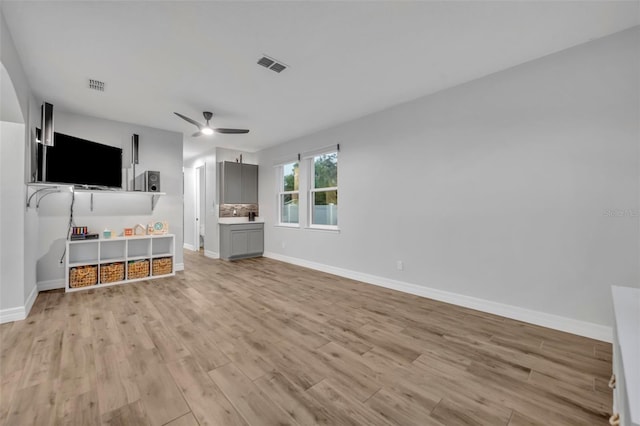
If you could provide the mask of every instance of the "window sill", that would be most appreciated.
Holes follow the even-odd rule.
[[[294,224],[280,223],[273,225],[276,227],[294,229],[300,229],[300,225],[298,224]]]
[[[307,230],[318,231],[322,231],[332,233],[340,233],[340,229],[338,227],[332,226],[309,226],[304,228]]]

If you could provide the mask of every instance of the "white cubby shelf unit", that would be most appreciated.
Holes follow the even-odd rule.
[[[66,242],[65,288],[67,292],[86,290],[170,276],[175,275],[175,238],[173,234],[153,235],[104,238],[89,240],[70,240]],[[70,281],[72,270],[85,267],[95,268],[95,284],[72,287]],[[103,281],[101,269],[123,264],[123,279],[114,281],[111,279]],[[139,271],[133,277],[133,266],[144,261],[148,262],[148,275],[140,277]],[[162,262],[165,266],[161,271],[154,274],[154,266],[155,262]],[[166,266],[170,261],[170,269],[167,270]]]

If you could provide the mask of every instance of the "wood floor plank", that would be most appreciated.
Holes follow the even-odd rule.
[[[57,417],[55,423],[56,425],[66,425],[70,426],[81,425],[99,425],[101,421],[97,391],[91,389],[89,392],[78,394],[60,394],[57,402],[58,408]]]
[[[58,383],[55,381],[45,381],[29,387],[23,388],[17,391],[13,397],[10,409],[6,420],[4,424],[9,425],[36,425],[41,426],[53,425],[56,418],[56,391]]]
[[[451,398],[443,398],[437,406],[432,411],[430,415],[444,424],[453,426],[458,425],[462,426],[475,424],[498,425],[506,425],[511,417],[511,411],[494,411],[495,406],[491,407],[484,406],[483,404],[461,397],[455,397]]]
[[[4,424],[5,419],[7,418],[12,401],[19,388],[23,371],[21,369],[2,375],[0,381],[0,424]]]
[[[437,404],[431,405],[431,401],[424,405],[424,400],[414,398],[412,393],[406,392],[399,393],[387,388],[383,388],[364,403],[370,408],[388,421],[398,426],[421,426],[436,425],[438,426],[448,424],[439,422],[437,419],[430,416],[432,410]]]
[[[131,365],[135,373],[135,382],[140,394],[140,400],[145,408],[148,417],[152,425],[162,425],[190,411],[189,407],[184,399],[176,382],[173,378],[157,349],[141,350],[136,352],[130,357]]]
[[[199,426],[201,425],[196,419],[191,412],[186,414],[166,424],[165,426]],[[208,423],[202,423],[202,425],[206,425]]]
[[[168,326],[162,322],[158,321],[145,322],[145,326],[155,346],[163,358],[165,362],[170,362],[177,359],[190,355],[189,350],[182,344],[177,332],[174,331]]]
[[[383,387],[379,382],[376,372],[370,369],[366,364],[362,362],[361,357],[340,346],[339,344],[331,342],[316,350],[323,357],[321,361],[332,371],[326,373],[326,377],[332,379],[332,383],[339,389],[349,394],[359,401],[364,402]]]
[[[148,417],[145,409],[141,401],[138,400],[130,404],[125,405],[101,415],[102,424],[106,426],[130,426],[134,425],[139,426],[151,426],[152,424]]]
[[[185,271],[170,277],[66,294],[60,290],[39,293],[28,320],[0,325],[0,425],[79,424],[189,426],[210,424],[254,426],[275,424],[326,425],[425,425],[476,424],[605,425],[610,412],[612,392],[607,386],[611,370],[612,349],[610,344],[395,291],[265,258],[228,262],[185,251]]]
[[[233,361],[234,365],[242,371],[249,379],[254,380],[273,370],[275,368],[260,355],[261,350],[255,346],[264,347],[264,343],[260,343],[253,335],[249,340],[243,337],[234,338],[227,342],[222,349],[226,356]]]
[[[66,396],[84,394],[96,389],[97,374],[96,374],[95,355],[92,342],[90,338],[83,338],[69,333],[65,333],[62,342],[60,368],[60,387],[59,391]]]
[[[264,375],[253,382],[263,391],[271,400],[284,410],[295,420],[301,425],[332,424],[340,424],[332,414],[327,412],[326,408],[317,403],[313,398],[308,397],[304,390],[298,387],[284,377],[281,373],[275,371]]]
[[[168,364],[168,368],[179,387],[193,414],[200,425],[246,425],[246,423],[219,388],[199,365],[193,357],[189,356],[175,361]]]
[[[55,379],[59,376],[62,351],[62,341],[64,332],[61,330],[57,330],[50,333],[36,336],[30,348],[30,355],[23,371],[21,388],[29,387],[39,383],[49,382]]]
[[[349,421],[344,424],[363,425],[391,425],[393,424],[369,407],[359,403],[348,395],[337,390],[330,382],[331,378],[318,383],[306,391],[307,395],[311,396],[321,404],[329,406],[342,413]]]
[[[124,352],[115,346],[111,345],[99,351],[94,351],[97,378],[96,385],[99,401],[100,413],[104,414],[137,401],[140,397],[140,393],[135,381],[135,374]]]
[[[176,327],[176,333],[182,344],[197,361],[200,366],[206,371],[211,370],[230,362],[229,358],[222,352],[217,341],[211,338],[210,334],[205,329],[194,323],[185,323]]]
[[[208,372],[212,379],[242,416],[248,424],[256,425],[261,424],[294,425],[298,424],[289,414],[271,401],[265,393],[263,392],[238,369],[231,363]]]

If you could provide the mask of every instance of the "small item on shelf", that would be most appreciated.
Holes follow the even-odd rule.
[[[87,265],[83,266],[79,266],[70,268],[69,275],[69,286],[72,288],[76,288],[89,286],[97,284],[97,265]]]
[[[144,259],[140,260],[130,261],[129,260],[127,270],[127,279],[135,279],[148,277],[150,272],[149,263],[149,259]]]
[[[146,228],[141,224],[137,224],[134,228],[134,234],[138,236],[141,236],[146,235]]]
[[[77,227],[73,227],[72,230],[72,235],[86,235],[88,232],[88,227],[84,226],[81,226]]]
[[[78,227],[72,227],[72,232],[70,236],[70,240],[78,240],[85,239],[88,232],[88,228],[85,226],[82,226]]]
[[[134,234],[134,229],[132,228],[124,228],[124,230],[123,234],[125,237],[128,236],[133,236]]]
[[[99,234],[95,233],[91,234],[86,234],[84,239],[97,239],[99,238]]]
[[[106,228],[103,232],[104,239],[105,238],[111,238],[111,231],[107,229]]]
[[[152,260],[152,271],[154,276],[161,275],[172,274],[172,257],[165,257],[163,258],[157,258]]]
[[[100,265],[100,283],[103,284],[121,281],[124,281],[125,274],[124,271],[125,271],[124,262],[115,262],[117,263],[105,264]]]
[[[168,233],[168,222],[164,221],[156,221],[158,222],[150,223],[148,226],[148,233],[151,235],[164,235]]]

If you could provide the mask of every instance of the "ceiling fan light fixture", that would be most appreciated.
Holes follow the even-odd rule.
[[[214,132],[214,130],[209,127],[204,127],[201,129],[201,133],[204,135],[212,135]]]

